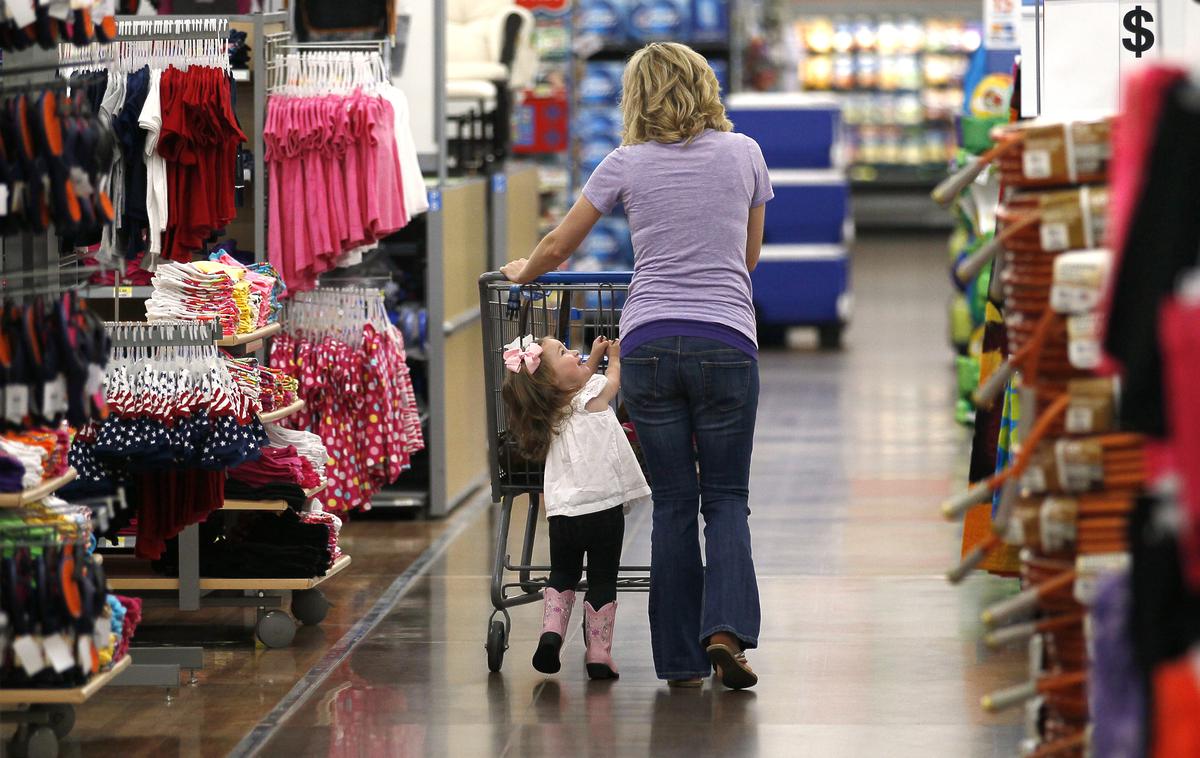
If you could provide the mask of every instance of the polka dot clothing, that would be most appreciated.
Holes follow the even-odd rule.
[[[306,429],[320,436],[328,452],[327,474],[329,485],[323,496],[325,509],[334,513],[369,508],[371,499],[383,485],[396,481],[410,466],[411,456],[424,448],[420,417],[407,365],[403,337],[392,326],[383,331],[368,323],[363,329],[360,345],[354,346],[330,336],[315,342],[301,336],[283,334],[272,342],[271,366],[287,372],[298,380],[300,397],[306,401],[306,411],[289,419],[294,428]]]

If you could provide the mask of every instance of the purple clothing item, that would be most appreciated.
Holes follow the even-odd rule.
[[[727,346],[740,350],[753,360],[758,361],[758,352],[756,344],[740,332],[724,325],[707,322],[667,319],[646,324],[621,337],[621,358],[626,357],[642,345],[663,338],[692,336],[714,340]]]
[[[738,133],[706,130],[689,143],[644,143],[619,147],[605,157],[583,188],[583,194],[600,213],[608,213],[621,202],[630,225],[635,255],[634,274],[621,318],[621,333],[628,335],[641,326],[665,319],[721,324],[735,330],[757,345],[751,282],[745,259],[749,209],[764,204],[774,196],[761,150],[753,139]]]
[[[1091,668],[1088,685],[1089,707],[1093,722],[1092,749],[1094,755],[1106,758],[1140,758],[1144,757],[1146,696],[1143,678],[1135,661],[1130,627],[1131,609],[1131,581],[1128,571],[1104,577],[1090,609],[1092,635]]]

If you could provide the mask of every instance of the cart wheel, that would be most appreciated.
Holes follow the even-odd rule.
[[[842,323],[835,323],[822,325],[818,327],[818,333],[819,345],[822,350],[839,350],[842,346],[842,341],[844,326]]]
[[[51,704],[41,709],[48,713],[48,724],[58,738],[63,739],[71,732],[76,720],[76,713],[74,707],[68,704]]]
[[[24,754],[26,758],[57,758],[59,751],[59,739],[54,730],[47,726],[37,726],[31,730],[24,746]]]
[[[294,592],[292,597],[291,606],[292,613],[298,621],[305,625],[312,626],[320,624],[326,617],[331,606],[322,592],[318,588]]]
[[[281,648],[289,646],[293,641],[296,631],[296,622],[283,611],[273,610],[261,616],[256,624],[256,636],[267,648]]]
[[[499,620],[494,620],[490,623],[486,644],[488,667],[491,672],[496,673],[501,670],[504,654],[507,648],[507,635],[504,623]]]

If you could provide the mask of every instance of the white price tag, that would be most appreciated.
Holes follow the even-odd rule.
[[[8,216],[9,196],[9,186],[6,184],[0,184],[0,217]]]
[[[37,638],[30,635],[22,635],[13,641],[12,648],[17,660],[28,676],[33,677],[46,668],[46,663],[43,656],[43,649]]]
[[[106,614],[96,619],[94,624],[93,641],[97,649],[107,649],[112,643],[112,627],[111,620]]]
[[[1063,222],[1053,222],[1040,224],[1040,235],[1041,247],[1048,252],[1053,252],[1065,250],[1070,246],[1070,238],[1068,225]]]
[[[1025,150],[1022,155],[1022,169],[1024,177],[1031,180],[1037,180],[1049,178],[1052,174],[1052,163],[1050,153],[1045,150]]]
[[[8,0],[6,6],[9,14],[18,28],[22,28],[30,25],[36,22],[36,15],[33,0]]]
[[[72,646],[64,634],[60,633],[43,638],[42,645],[46,659],[57,673],[62,673],[73,667],[76,661],[72,652]]]
[[[91,637],[87,635],[77,637],[76,653],[78,664],[85,674],[92,674],[93,664],[93,650]]]
[[[5,417],[10,423],[20,424],[29,411],[29,391],[27,386],[22,384],[10,384],[5,387],[4,395],[5,407]]]
[[[51,418],[57,414],[64,413],[68,410],[68,396],[67,384],[65,375],[60,373],[53,381],[44,384],[43,393],[42,414],[47,418]]]
[[[1066,414],[1065,427],[1067,432],[1071,434],[1086,434],[1094,431],[1094,420],[1095,414],[1093,409],[1089,407],[1079,406],[1069,406]]]
[[[98,366],[91,363],[88,367],[88,375],[85,387],[85,395],[90,396],[98,394],[102,389],[105,376],[104,371]]]
[[[1047,479],[1045,471],[1040,465],[1030,465],[1021,479],[1021,484],[1023,489],[1033,492],[1044,492],[1047,488]]]

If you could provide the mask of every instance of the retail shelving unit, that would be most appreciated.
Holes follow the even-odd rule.
[[[84,704],[128,669],[133,663],[128,654],[108,669],[91,677],[85,685],[71,688],[0,689],[0,723],[18,723],[18,731],[13,745],[28,756],[53,756],[59,754],[59,743],[70,733],[75,721],[74,706]]]
[[[50,495],[76,478],[76,471],[72,468],[68,468],[66,472],[58,476],[49,478],[36,486],[19,492],[6,493],[0,494],[0,508],[12,508],[39,501]]]

